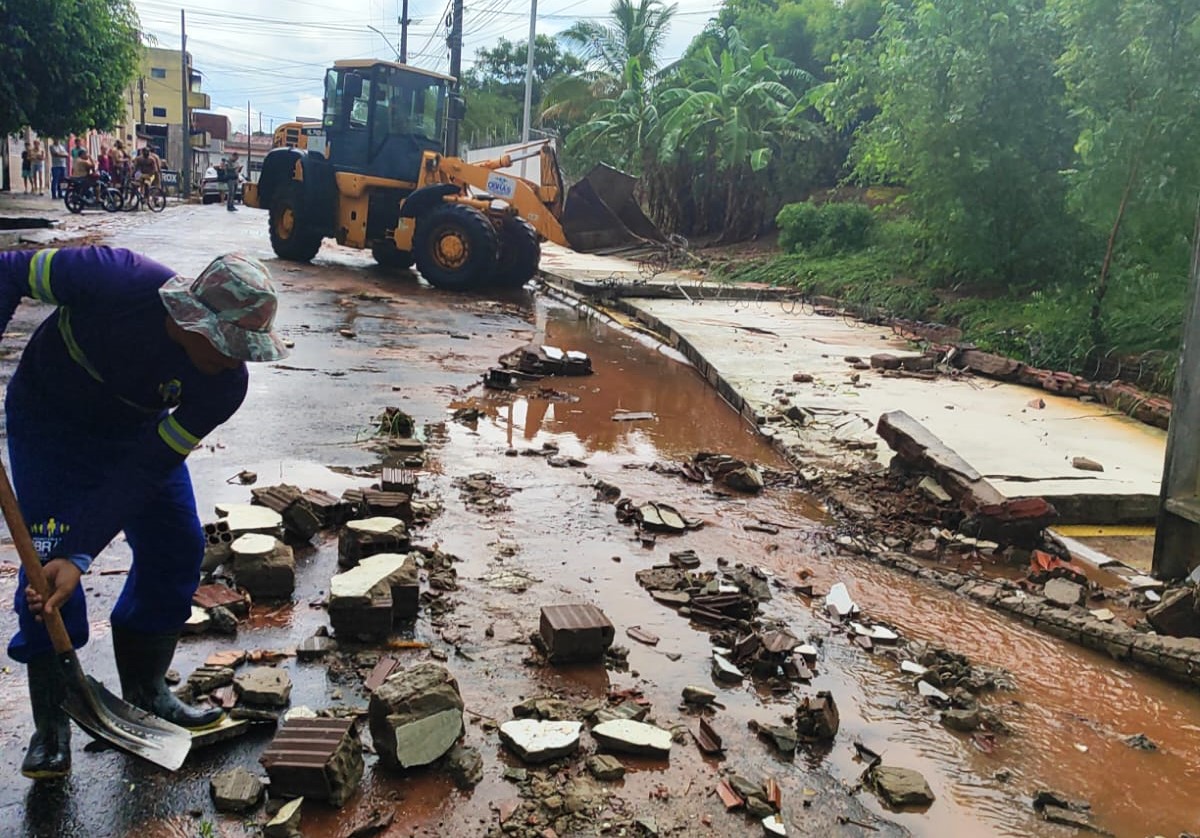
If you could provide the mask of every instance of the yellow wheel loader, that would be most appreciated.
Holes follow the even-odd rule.
[[[542,239],[583,250],[616,249],[663,239],[632,198],[634,179],[609,167],[600,167],[566,193],[553,147],[544,142],[519,146],[497,160],[472,163],[443,152],[446,118],[461,119],[466,105],[450,92],[454,78],[386,60],[337,61],[325,76],[323,132],[309,134],[306,148],[276,148],[266,155],[258,182],[245,185],[244,204],[268,209],[271,246],[280,258],[308,262],[326,237],[353,248],[369,248],[380,265],[399,268],[414,266],[432,285],[449,290],[517,287],[536,275]],[[521,159],[537,159],[538,181],[499,172]]]

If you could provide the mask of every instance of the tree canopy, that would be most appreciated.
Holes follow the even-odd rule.
[[[123,93],[137,72],[141,56],[140,25],[131,0],[0,0],[0,28],[6,33],[0,41],[0,132],[12,133],[28,126],[50,136],[96,128],[109,129],[124,115]]]

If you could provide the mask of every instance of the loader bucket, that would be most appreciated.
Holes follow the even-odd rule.
[[[573,186],[568,193],[562,221],[563,230],[572,248],[582,252],[592,252],[600,250],[618,250],[665,240],[665,236],[642,211],[634,195],[636,178],[604,164],[598,164],[582,179]]]

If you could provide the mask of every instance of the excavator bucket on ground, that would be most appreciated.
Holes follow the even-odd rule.
[[[665,236],[643,212],[633,194],[637,179],[606,164],[598,164],[569,190],[561,222],[564,234],[573,249],[583,252],[614,252],[648,246],[665,241]]]

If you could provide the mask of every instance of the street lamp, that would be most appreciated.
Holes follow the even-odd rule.
[[[402,61],[399,50],[394,47],[384,32],[372,25],[367,25],[367,28],[375,32],[381,36],[396,55],[397,61]]]

